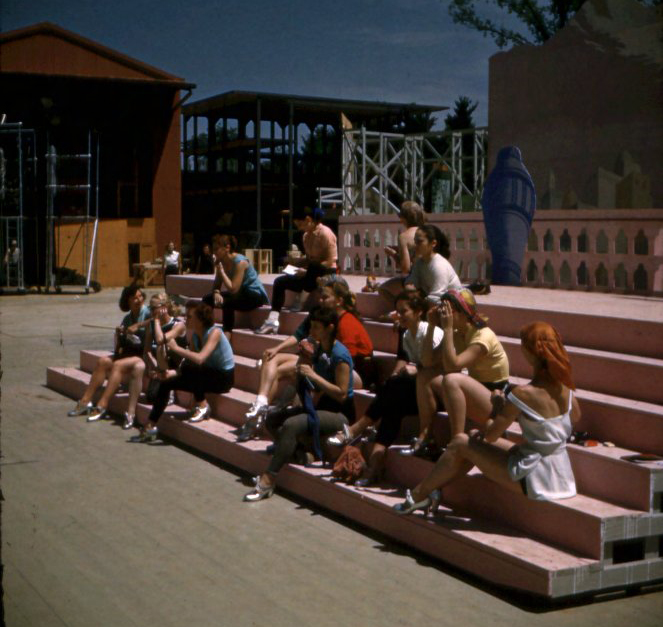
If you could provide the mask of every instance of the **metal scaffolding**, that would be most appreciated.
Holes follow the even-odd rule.
[[[61,291],[63,286],[68,285],[63,279],[61,269],[65,267],[80,238],[81,242],[81,266],[85,271],[84,292],[89,293],[95,259],[99,217],[99,136],[87,131],[87,152],[70,154],[59,154],[47,135],[46,174],[46,194],[47,198],[46,229],[46,291],[52,288],[57,292]],[[64,256],[61,244],[61,226],[72,223],[81,225]],[[69,205],[65,208],[56,201],[65,194]]]
[[[406,199],[416,200],[436,212],[474,210],[480,209],[480,202],[486,175],[487,139],[487,128],[435,132],[420,134],[399,134],[366,131],[362,126],[361,130],[344,130],[342,157],[342,198],[344,215],[369,213],[384,214],[391,210],[398,212],[399,205]],[[471,150],[466,149],[471,142]]]
[[[24,211],[24,194],[27,178],[34,184],[36,177],[37,162],[35,148],[35,134],[33,129],[25,129],[22,122],[14,123],[6,123],[0,124],[0,219],[2,223],[2,248],[0,252],[3,265],[3,287],[21,292],[25,291],[24,267],[24,223],[26,218]],[[16,241],[15,251],[10,250],[12,241]]]

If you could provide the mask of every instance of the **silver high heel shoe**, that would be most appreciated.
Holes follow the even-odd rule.
[[[106,418],[107,413],[107,409],[95,406],[91,408],[87,416],[87,422],[94,422]]]
[[[67,413],[67,416],[71,417],[75,417],[84,415],[88,415],[94,408],[93,402],[89,402],[83,406],[78,402],[75,408]]]
[[[342,429],[343,435],[341,436],[337,435],[331,436],[327,439],[327,443],[332,446],[343,446],[349,442],[352,438],[347,424],[343,424]]]
[[[131,414],[125,411],[124,416],[124,422],[122,427],[124,431],[125,430],[131,429],[134,425],[135,419],[135,414]]]
[[[241,428],[236,442],[246,442],[257,437],[264,422],[264,412],[253,417],[249,417]]]
[[[243,499],[244,502],[256,502],[261,500],[266,499],[272,496],[275,488],[275,486],[265,487],[261,486],[259,482],[260,477],[255,477],[255,488],[244,496]]]
[[[402,515],[408,515],[413,513],[418,510],[422,510],[427,517],[430,511],[432,511],[434,515],[439,508],[441,498],[441,494],[440,490],[435,490],[428,496],[424,499],[418,502],[414,502],[409,488],[406,492],[406,497],[404,502],[393,506],[393,509],[398,513]]]

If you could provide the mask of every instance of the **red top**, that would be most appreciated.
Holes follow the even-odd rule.
[[[337,331],[337,338],[348,350],[353,358],[358,356],[365,357],[372,356],[373,348],[372,342],[366,330],[360,320],[353,314],[347,311],[341,315],[339,321]]]

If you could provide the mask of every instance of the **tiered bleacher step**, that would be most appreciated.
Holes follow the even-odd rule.
[[[396,446],[388,454],[385,481],[379,488],[360,489],[329,481],[329,468],[288,465],[278,476],[279,487],[424,552],[498,584],[556,599],[652,582],[663,578],[663,465],[657,462],[635,463],[622,459],[637,452],[663,453],[663,411],[656,378],[662,362],[648,351],[641,335],[660,339],[663,324],[649,323],[640,335],[637,324],[627,322],[630,347],[642,353],[627,358],[616,349],[614,319],[586,315],[580,323],[570,314],[555,314],[574,361],[584,427],[596,440],[609,440],[617,446],[568,446],[580,495],[554,503],[532,502],[489,481],[476,471],[444,489],[444,506],[435,517],[397,516],[390,507],[403,498],[403,486],[412,486],[428,472],[432,462],[400,456]],[[259,336],[238,327],[232,336],[236,357],[236,389],[210,399],[215,419],[193,425],[184,421],[186,410],[172,405],[160,423],[160,430],[167,436],[255,475],[267,466],[266,441],[236,442],[235,430],[255,396],[259,377],[254,363],[264,350],[287,336]],[[529,373],[519,357],[516,318],[527,315],[522,323],[535,319],[552,319],[544,309],[511,308],[501,303],[482,306],[482,312],[491,307],[490,322],[507,348],[516,379]],[[48,385],[75,399],[81,395],[100,352],[81,351],[80,369],[49,368]],[[386,367],[393,362],[397,339],[389,324],[370,321],[365,324]],[[584,367],[604,370],[603,358],[615,361],[610,385],[626,380],[635,400],[628,400],[609,385],[596,391],[597,379],[579,373]],[[169,277],[169,292],[199,297],[210,290],[209,277]],[[375,317],[386,310],[383,302],[374,294],[359,294],[358,305],[361,312]],[[282,312],[281,333],[291,333],[306,314]],[[240,326],[257,327],[268,313],[263,309],[237,318]],[[358,409],[364,409],[372,395],[363,389],[356,394]],[[115,397],[110,410],[120,413],[126,405],[126,394]],[[576,346],[569,341],[576,329],[588,323],[592,333],[576,334]],[[600,344],[604,322],[613,331],[609,341]],[[144,420],[150,407],[140,403],[138,414]],[[186,405],[189,395],[179,394],[177,402]],[[516,424],[509,435],[519,437]],[[447,418],[440,414],[437,427]]]

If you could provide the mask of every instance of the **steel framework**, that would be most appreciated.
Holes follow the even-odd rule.
[[[58,154],[54,145],[47,139],[48,150],[45,156],[47,172],[46,181],[47,202],[46,225],[46,291],[53,287],[58,293],[65,284],[56,270],[55,263],[57,258],[60,267],[64,267],[69,259],[79,238],[82,237],[82,266],[85,270],[84,292],[89,294],[96,249],[99,215],[99,136],[88,130],[87,137],[87,152],[75,154]],[[80,227],[64,259],[61,261],[60,229],[56,227],[68,223],[79,223]],[[73,215],[63,215],[56,203],[57,195],[63,191],[74,195]]]
[[[457,131],[445,131],[420,134],[399,134],[367,131],[363,128],[344,131],[342,157],[342,198],[344,215],[371,213],[384,214],[390,210],[399,211],[398,207],[404,200],[413,199],[423,204],[427,193],[441,192],[431,208],[439,212],[448,211],[458,212],[468,208],[480,209],[480,201],[486,174],[487,140],[487,127]],[[471,154],[464,154],[464,145],[471,143]],[[433,190],[433,185],[436,180],[444,184]]]
[[[24,268],[24,223],[27,218],[24,212],[24,190],[29,168],[33,183],[36,178],[36,170],[37,166],[35,136],[34,130],[23,128],[23,122],[0,124],[0,219],[2,223],[2,259],[9,249],[12,240],[17,240],[18,258],[16,263],[7,263],[5,267],[5,276],[4,287],[15,288],[20,292],[25,291]]]

